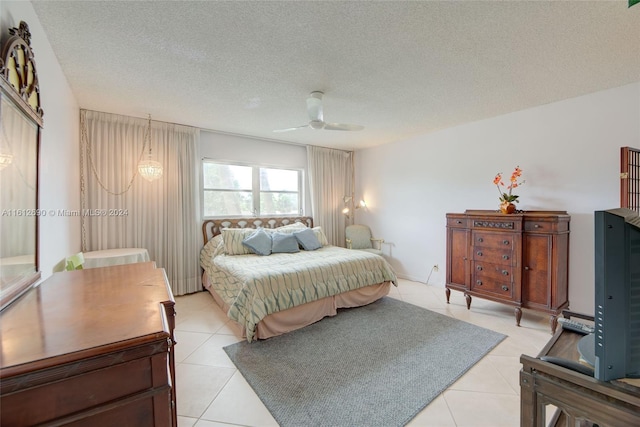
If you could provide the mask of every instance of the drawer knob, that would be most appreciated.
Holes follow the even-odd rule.
[[[534,224],[534,228],[539,228],[542,227],[538,224]]]
[[[483,255],[482,251],[478,251],[477,254],[478,256],[482,256]]]
[[[458,224],[462,224],[462,221],[460,220],[456,220],[457,225]]]
[[[502,289],[503,291],[507,291],[509,290],[508,286],[504,285],[503,284]]]
[[[502,270],[502,275],[507,276],[509,273],[507,270]]]
[[[476,240],[479,242],[483,242],[483,238],[481,237]]]
[[[478,286],[482,286],[482,281],[481,280],[477,280],[477,282],[476,282]]]
[[[529,266],[525,266],[524,269],[528,271],[529,269],[530,271],[530,267]]]
[[[476,267],[477,271],[482,271],[483,270],[482,266],[478,266]]]
[[[508,260],[509,258],[509,256],[505,254],[505,255],[502,256],[503,260]]]
[[[509,245],[510,241],[509,243],[509,240],[503,240],[503,244],[505,245]]]

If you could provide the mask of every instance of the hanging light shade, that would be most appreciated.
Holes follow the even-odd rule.
[[[163,173],[163,167],[160,163],[149,158],[149,159],[141,161],[138,165],[138,170],[141,176],[151,182],[162,177]]]
[[[138,171],[142,177],[151,182],[162,177],[163,173],[163,166],[159,162],[152,160],[151,141],[151,117],[149,114],[148,121],[148,127],[146,135],[147,142],[149,146],[148,158],[139,162],[138,167]]]
[[[12,163],[13,156],[10,154],[4,153],[0,153],[0,170],[2,170],[8,166]]]

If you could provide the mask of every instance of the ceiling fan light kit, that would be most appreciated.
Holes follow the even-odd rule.
[[[275,130],[273,132],[286,132],[308,128],[316,130],[330,130],[353,131],[359,131],[365,128],[363,126],[359,125],[336,123],[328,123],[324,121],[322,100],[324,93],[319,91],[312,91],[307,99],[307,111],[310,119],[309,124],[295,127]]]

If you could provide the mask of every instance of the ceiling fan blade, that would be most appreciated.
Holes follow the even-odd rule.
[[[307,99],[307,108],[309,117],[311,121],[323,121],[323,109],[322,102],[323,92],[315,91],[310,93],[309,97]]]
[[[309,127],[308,125],[305,125],[296,127],[281,129],[273,130],[273,132],[279,133],[292,131]]]
[[[306,101],[307,105],[307,110],[310,120],[310,121],[307,125],[290,128],[274,130],[273,132],[286,132],[304,128],[308,128],[316,130],[323,130],[359,131],[365,128],[362,126],[358,125],[335,123],[326,123],[323,119],[323,110],[322,99],[324,94],[320,91],[312,91]]]
[[[364,129],[364,126],[358,125],[349,124],[331,123],[325,123],[325,125],[323,129],[328,130],[354,131],[359,131]]]

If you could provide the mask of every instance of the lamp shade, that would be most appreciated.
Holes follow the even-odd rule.
[[[153,160],[149,159],[140,161],[138,165],[138,170],[141,176],[147,180],[151,182],[162,177],[163,173],[163,167],[160,163]]]

